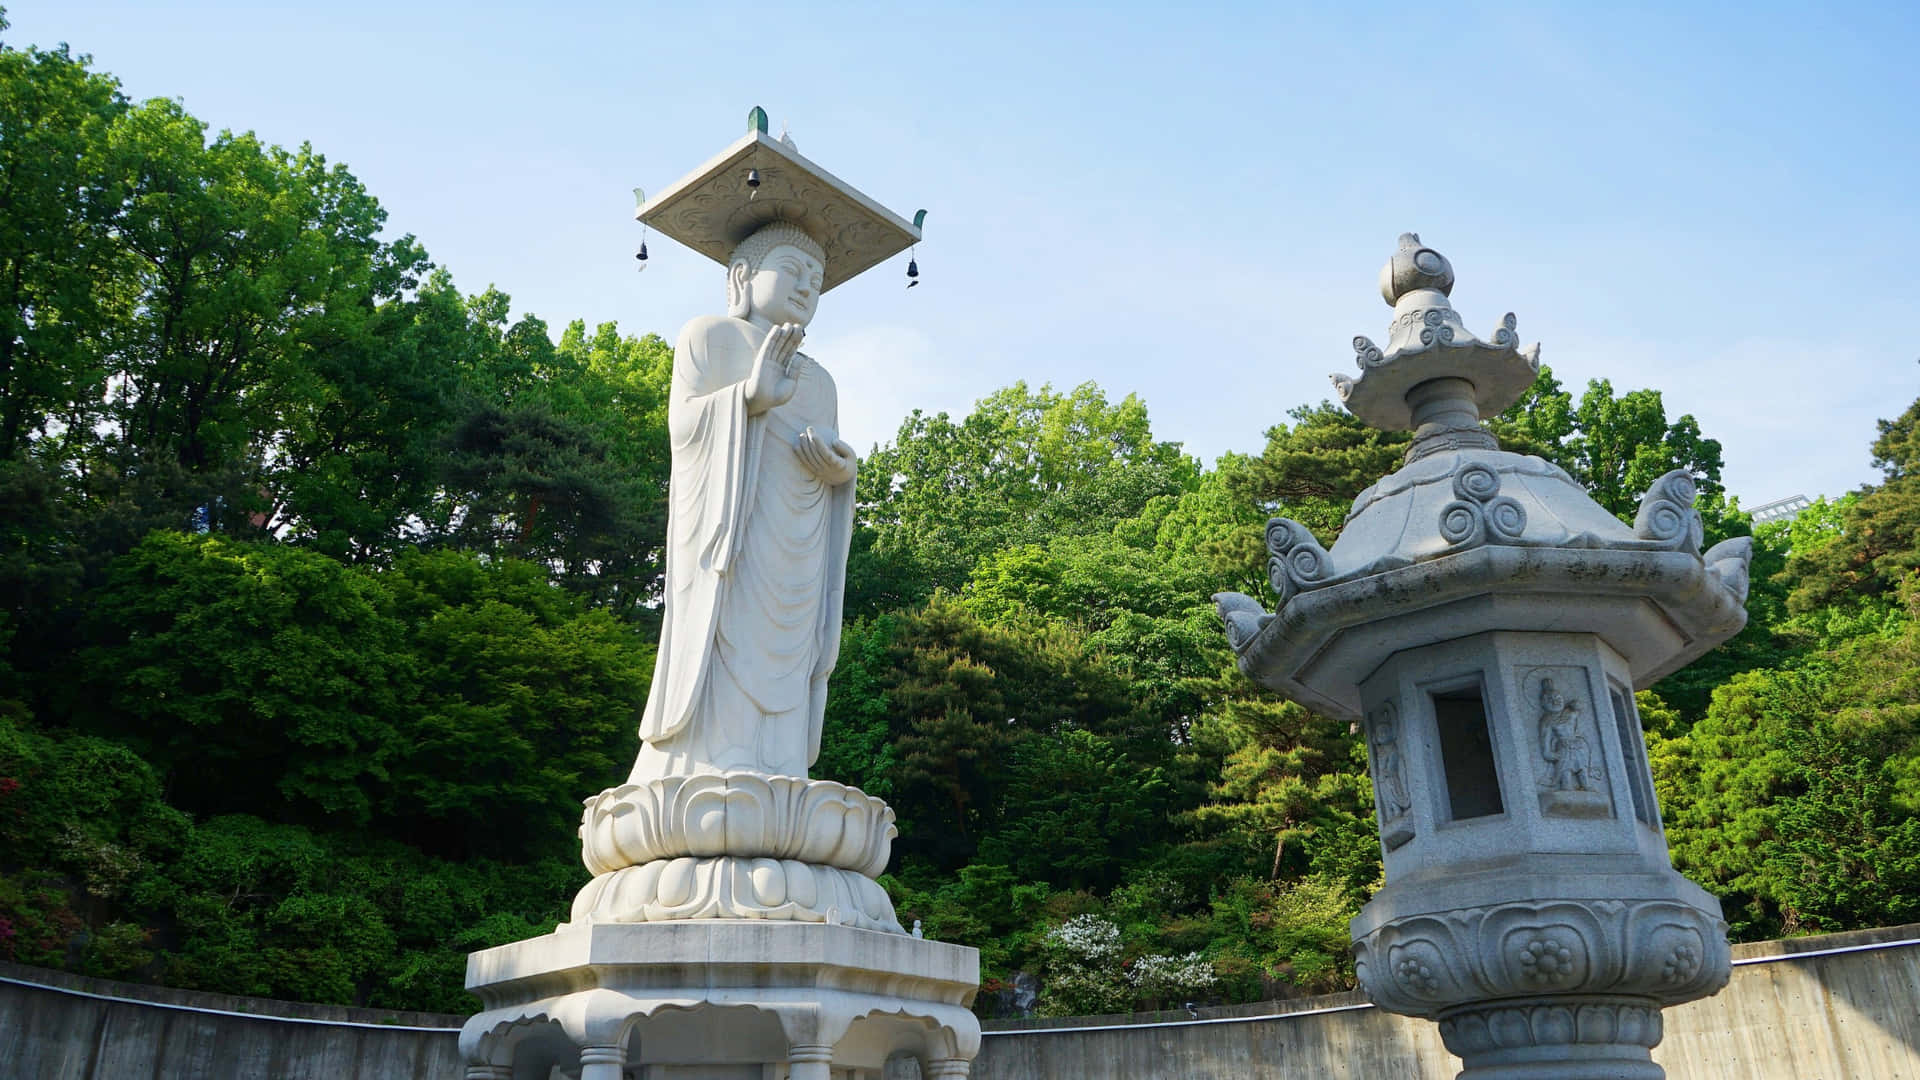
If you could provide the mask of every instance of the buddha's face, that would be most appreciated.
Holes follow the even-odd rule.
[[[769,251],[747,283],[751,320],[775,326],[791,322],[806,327],[814,315],[823,280],[824,268],[820,261],[795,246],[783,244]]]

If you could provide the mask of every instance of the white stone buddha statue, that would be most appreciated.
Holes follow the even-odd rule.
[[[798,350],[822,292],[826,257],[820,245],[796,225],[776,223],[760,227],[735,247],[727,263],[727,315],[695,318],[682,329],[675,347],[669,415],[672,450],[664,619],[655,674],[640,730],[642,744],[629,781],[739,771],[801,777],[818,755],[828,677],[837,657],[857,458],[837,433],[837,392],[828,371]]]

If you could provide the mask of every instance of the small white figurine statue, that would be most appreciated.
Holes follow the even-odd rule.
[[[821,294],[827,259],[820,245],[795,225],[777,222],[759,228],[734,247],[727,266],[727,315],[698,317],[684,327],[675,346],[669,412],[672,458],[663,627],[654,678],[640,729],[642,744],[630,781],[739,771],[802,777],[819,753],[827,680],[837,660],[857,458],[839,435],[835,384],[825,368],[798,351]]]

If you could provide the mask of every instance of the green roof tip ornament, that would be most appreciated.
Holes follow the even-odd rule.
[[[756,105],[748,112],[749,132],[768,133],[768,115],[762,107]]]

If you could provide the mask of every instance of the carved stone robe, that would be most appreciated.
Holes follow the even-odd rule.
[[[747,411],[744,385],[765,332],[741,319],[705,317],[689,322],[676,344],[669,407],[672,448],[664,619],[654,678],[641,723],[642,746],[631,779],[736,771],[802,776],[818,755],[828,676],[837,660],[846,564],[853,514],[853,483],[830,487],[810,473],[798,456],[794,441],[809,425],[823,433],[837,431],[837,391],[827,371],[803,355],[792,362],[799,383],[792,399],[755,417]]]

